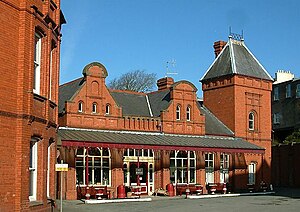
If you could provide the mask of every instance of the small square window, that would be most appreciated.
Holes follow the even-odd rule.
[[[278,113],[274,113],[273,118],[273,123],[275,124],[279,124],[280,122],[280,114]]]

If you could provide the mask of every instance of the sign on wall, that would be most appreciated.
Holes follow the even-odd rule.
[[[55,170],[58,171],[68,171],[68,164],[55,164]]]

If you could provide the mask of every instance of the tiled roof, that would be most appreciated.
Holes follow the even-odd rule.
[[[159,117],[162,111],[167,109],[170,103],[170,90],[166,89],[168,90],[164,90],[151,93],[147,94],[153,115],[155,117]]]
[[[60,128],[58,132],[59,140],[63,142],[63,141],[72,142],[88,142],[97,143],[131,145],[166,146],[182,147],[183,148],[189,147],[193,148],[213,148],[236,149],[244,149],[244,151],[251,150],[261,151],[265,149],[250,143],[240,138],[236,138],[220,136],[196,136],[178,135],[172,134],[150,133],[141,132],[119,131],[92,130],[88,129],[68,128]]]
[[[145,116],[149,118],[150,114],[146,97],[144,94],[130,93],[123,91],[125,92],[115,91],[117,92],[111,91],[110,92],[111,94],[118,105],[122,107],[123,116],[132,116],[130,115],[137,116]]]
[[[60,86],[59,87],[59,106],[58,104],[59,113],[62,113],[64,110],[65,106],[65,102],[71,100],[73,96],[78,90],[82,85],[84,82],[84,78],[82,77],[80,78],[75,80],[67,83]]]
[[[217,78],[223,76],[236,74],[269,80],[273,81],[273,79],[259,62],[246,46],[244,41],[235,41],[231,37],[221,52],[207,71],[201,80],[201,81],[205,81],[209,79]]]
[[[204,105],[201,105],[201,110],[202,112],[205,116],[205,133],[209,135],[221,135],[232,136],[235,134],[225,125],[215,116],[214,116],[212,112],[207,109]]]

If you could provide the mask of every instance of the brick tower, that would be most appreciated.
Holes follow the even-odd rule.
[[[230,36],[228,42],[220,41],[214,43],[215,52],[216,58],[201,80],[204,100],[204,105],[209,109],[225,124],[234,132],[235,137],[239,137],[266,149],[262,159],[264,161],[259,169],[261,177],[265,182],[270,182],[271,141],[271,92],[273,79],[246,46],[243,39],[236,39]]]

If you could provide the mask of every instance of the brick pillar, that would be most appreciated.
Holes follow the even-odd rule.
[[[66,200],[75,200],[77,199],[76,182],[76,169],[72,167],[70,168],[69,168],[68,172],[64,172],[64,178],[66,187],[66,196],[65,194]]]
[[[111,174],[112,172],[112,194],[111,192],[112,197],[117,198],[117,188],[119,185],[123,185],[124,183],[124,178],[123,169],[121,168],[113,168]]]
[[[162,173],[161,154],[162,156],[161,151],[157,150],[154,150],[154,171],[155,169],[154,174],[154,189],[156,189],[161,188],[162,182]]]
[[[164,189],[166,189],[166,185],[170,183],[170,169],[168,168],[163,168],[162,171],[162,176],[161,187]]]
[[[112,173],[111,171],[112,176],[111,177],[112,183],[111,181],[112,190],[112,194],[110,194],[114,197],[117,197],[117,187],[124,184],[124,180],[123,165],[123,154],[124,150],[122,149],[111,149],[111,165]]]
[[[162,176],[161,187],[164,189],[166,189],[166,185],[170,183],[170,151],[164,150],[162,150],[161,153],[161,168],[162,166],[161,172]]]

